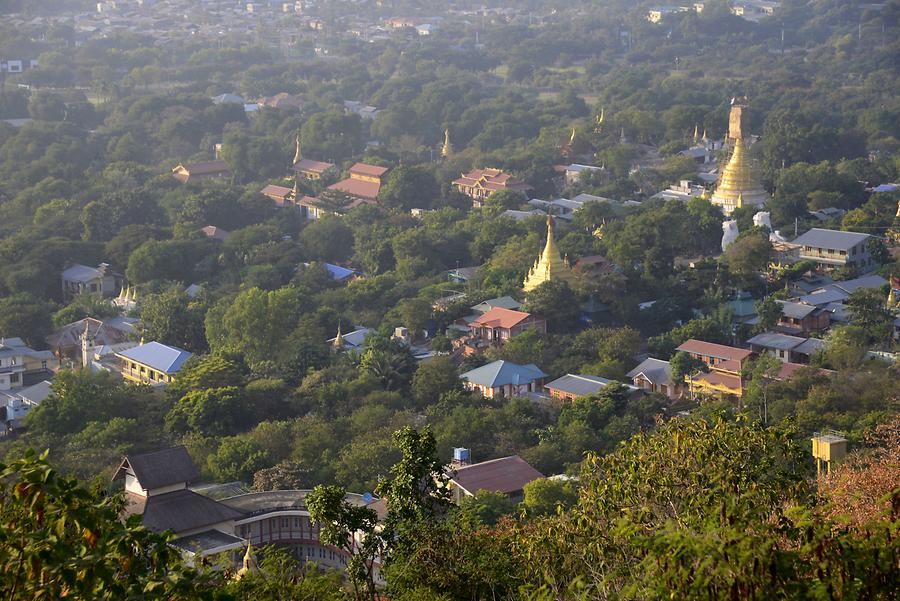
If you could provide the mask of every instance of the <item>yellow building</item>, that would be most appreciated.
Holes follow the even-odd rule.
[[[734,99],[732,103],[729,119],[729,140],[734,146],[732,153],[722,171],[715,191],[710,199],[713,204],[721,207],[724,214],[729,215],[737,208],[745,206],[761,206],[769,199],[769,195],[759,183],[755,166],[748,155],[750,139],[747,124],[747,107],[745,99]]]
[[[148,384],[152,386],[162,386],[172,381],[175,375],[193,354],[180,348],[169,346],[156,342],[150,342],[115,354],[120,361],[120,373],[126,381],[139,384]]]
[[[576,279],[576,275],[566,259],[561,258],[560,254],[555,242],[555,222],[552,216],[548,214],[547,221],[547,240],[544,248],[540,256],[529,271],[523,284],[523,290],[528,293],[547,281],[564,281],[574,286]]]

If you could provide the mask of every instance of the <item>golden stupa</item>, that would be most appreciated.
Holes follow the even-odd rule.
[[[555,222],[552,216],[548,214],[547,219],[547,240],[544,248],[540,256],[529,271],[523,284],[523,290],[528,293],[547,281],[564,281],[571,285],[575,285],[576,275],[566,259],[561,258],[560,254],[555,242]]]
[[[759,183],[755,167],[747,152],[749,137],[746,133],[746,105],[743,99],[734,99],[732,104],[729,127],[729,138],[733,140],[734,149],[720,176],[718,184],[710,200],[714,204],[721,207],[725,216],[729,215],[740,206],[762,206],[770,197]]]

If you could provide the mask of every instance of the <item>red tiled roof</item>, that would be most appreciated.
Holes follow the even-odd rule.
[[[260,191],[263,195],[270,197],[276,197],[279,199],[283,200],[293,192],[292,188],[269,184]]]
[[[350,174],[357,173],[363,175],[377,177],[379,178],[387,172],[390,168],[361,163],[361,162],[353,165],[350,169]]]
[[[743,349],[692,339],[690,339],[678,347],[677,350],[699,355],[713,357],[728,360],[742,361],[751,355],[752,351],[747,349]]]
[[[514,455],[459,468],[450,474],[452,481],[474,496],[479,490],[486,490],[504,493],[512,493],[522,490],[525,484],[537,479],[543,478],[543,475],[518,456]]]
[[[335,166],[333,163],[317,161],[303,158],[292,166],[294,172],[301,172],[322,173]]]
[[[380,190],[381,184],[377,182],[371,182],[350,178],[343,180],[331,185],[327,189],[340,191],[344,192],[348,195],[364,199],[373,200],[377,199],[378,194]]]
[[[499,307],[495,307],[480,316],[472,322],[472,325],[508,329],[515,326],[532,315],[526,312],[517,311]]]
[[[494,191],[502,189],[510,189],[520,191],[530,190],[532,187],[520,180],[514,178],[509,174],[503,172],[497,169],[489,168],[483,169],[474,169],[468,173],[453,181],[453,185],[472,187],[477,186],[489,190]]]

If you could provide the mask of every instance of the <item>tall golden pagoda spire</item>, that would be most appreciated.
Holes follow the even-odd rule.
[[[528,293],[547,281],[565,281],[571,285],[575,284],[575,275],[567,261],[561,257],[555,242],[555,222],[551,214],[547,215],[547,238],[544,248],[532,267],[529,271],[523,284],[523,290]]]
[[[444,142],[441,151],[441,155],[444,159],[448,157],[453,153],[453,149],[450,140],[449,132],[449,128],[446,128],[444,134]]]
[[[733,151],[721,174],[715,191],[710,199],[713,204],[720,206],[726,216],[731,214],[736,208],[747,205],[752,206],[762,206],[770,197],[759,183],[755,168],[747,153],[750,141],[750,135],[746,129],[747,115],[746,99],[741,98],[733,100],[729,119],[729,130],[727,140],[733,140]]]
[[[695,127],[693,135],[693,141],[696,145],[698,143],[700,139],[699,134],[699,125],[695,123]]]

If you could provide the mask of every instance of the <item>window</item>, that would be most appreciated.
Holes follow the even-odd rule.
[[[280,527],[283,528],[288,528],[288,518],[284,517],[283,517],[281,518],[280,519]]]
[[[97,285],[93,283],[90,286],[90,290],[92,293],[97,292]]]
[[[44,371],[45,370],[49,367],[47,367],[47,362],[46,360],[42,360],[41,363],[41,367]]]
[[[10,384],[14,384],[19,382],[19,374],[17,373],[13,373],[11,374],[10,375]]]

